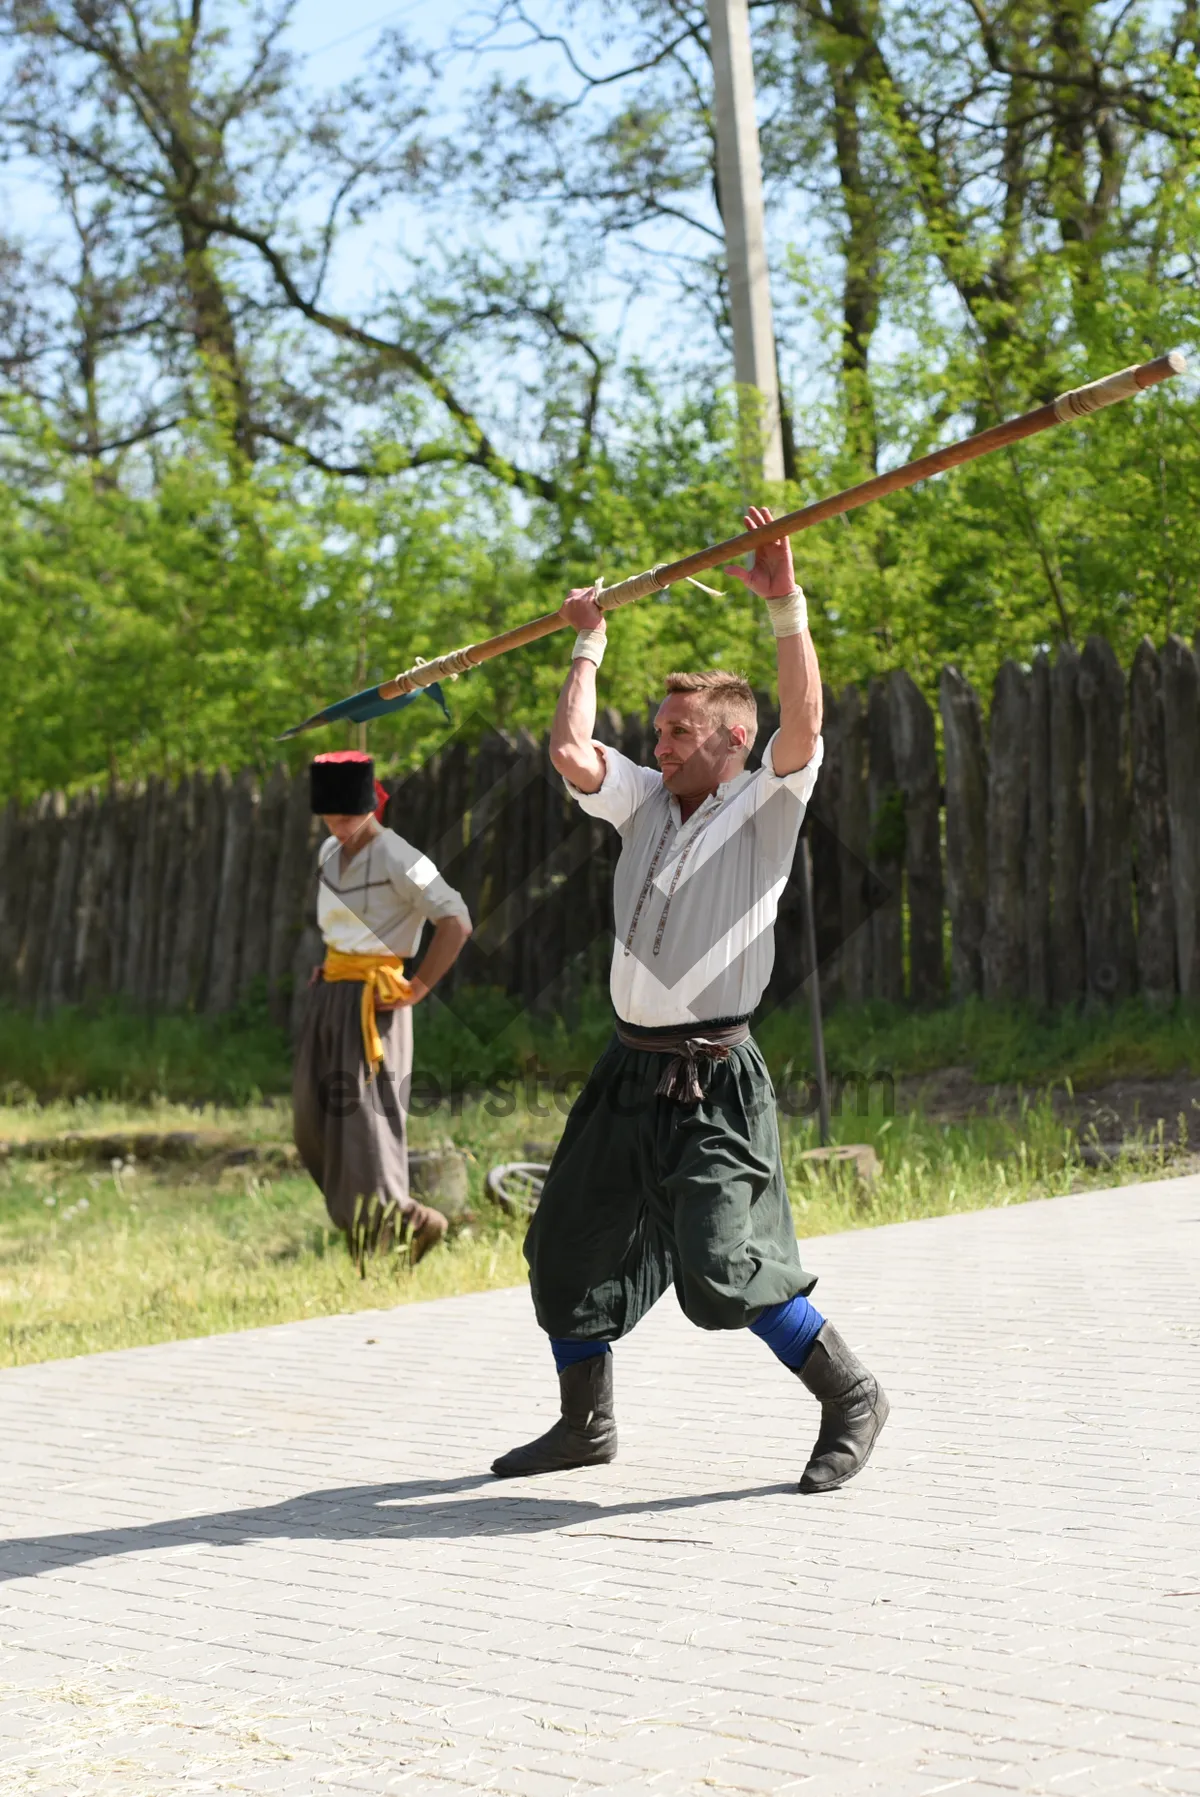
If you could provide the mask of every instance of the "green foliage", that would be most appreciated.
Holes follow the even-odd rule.
[[[1113,1165],[1089,1174],[1081,1168],[1072,1134],[1045,1101],[1023,1106],[1017,1118],[982,1117],[958,1124],[939,1123],[915,1109],[894,1117],[881,1114],[834,1119],[833,1140],[874,1146],[880,1162],[878,1178],[864,1185],[849,1168],[815,1165],[801,1156],[816,1143],[813,1125],[795,1125],[783,1134],[783,1159],[799,1236],[948,1215],[1057,1196],[1092,1185],[1110,1185],[1163,1176],[1172,1166],[1172,1145],[1155,1132],[1131,1140]]]
[[[143,1016],[114,1004],[93,1010],[65,1006],[41,1018],[0,1006],[0,1106],[32,1100],[42,1103],[98,1097],[129,1103],[169,1102],[246,1105],[262,1095],[285,1092],[291,1086],[287,1034],[264,1021],[238,1013],[209,1019],[188,1015]]]
[[[27,795],[48,787],[221,765],[267,767],[279,754],[278,731],[330,699],[395,672],[397,665],[499,626],[509,613],[518,567],[487,504],[447,489],[427,497],[384,488],[363,499],[338,482],[293,487],[280,473],[234,474],[200,443],[195,454],[168,463],[148,495],[98,485],[80,469],[65,465],[52,498],[0,488],[0,632],[9,650],[0,666],[0,747],[8,789]],[[419,706],[392,725],[394,741],[432,744],[444,728],[432,706]],[[312,750],[303,741],[290,754],[298,766]]]
[[[897,864],[903,861],[907,837],[904,795],[900,789],[892,786],[883,793],[879,807],[871,821],[869,851],[872,861],[882,864]]]
[[[964,1005],[919,1014],[883,1004],[834,1010],[826,1020],[827,1057],[832,1071],[886,1069],[901,1077],[949,1067],[967,1068],[980,1082],[1018,1082],[1030,1087],[1070,1081],[1079,1091],[1111,1079],[1149,1078],[1186,1073],[1200,1076],[1200,1007],[1180,1003],[1168,1012],[1153,1011],[1136,999],[1103,1014],[1070,1009],[1048,1016],[1027,1007],[996,1005],[973,1000]]]
[[[455,120],[406,52],[386,79],[307,108],[272,53],[245,86],[231,72],[254,48],[214,9],[190,83],[159,94],[183,141],[200,147],[212,217],[127,98],[144,81],[158,93],[178,25],[141,1],[63,37],[55,20],[13,26],[32,105],[21,150],[62,179],[54,82],[76,110],[70,179],[87,253],[76,278],[8,246],[0,275],[4,469],[0,508],[0,795],[218,765],[270,765],[278,731],[335,696],[557,606],[568,586],[629,573],[735,531],[744,502],[725,344],[709,326],[725,312],[723,261],[711,206],[709,83],[702,34],[678,33],[677,9],[658,3],[570,9],[582,63],[630,49],[628,71],[571,100],[555,87],[564,70],[493,81]],[[784,383],[792,366],[793,481],[764,498],[792,508],[1169,346],[1197,344],[1195,127],[1200,115],[1196,23],[1145,3],[979,11],[943,4],[828,8],[804,1],[754,8]],[[1002,659],[1102,631],[1127,664],[1137,640],[1200,623],[1200,540],[1190,526],[1200,482],[1195,378],[1191,377],[825,525],[795,540],[825,677],[836,687],[903,664],[931,694],[941,664],[954,660],[986,692]],[[456,153],[430,157],[440,238],[481,243],[344,317],[309,305],[307,267],[325,251],[298,223],[264,239],[251,224],[307,179],[342,196],[359,222],[384,200],[424,118]],[[727,665],[769,685],[774,645],[753,601],[717,574],[718,600],[687,585],[614,619],[601,696],[629,712],[655,697],[672,666]],[[609,245],[628,286],[646,221],[684,230],[696,226],[654,365],[624,361],[586,313]],[[545,727],[564,670],[565,644],[553,636],[450,689],[467,726]],[[395,769],[427,754],[442,730],[429,706],[371,726],[371,747]],[[508,264],[488,234],[549,199],[550,238],[519,265]],[[165,380],[179,424],[163,432],[150,371]],[[182,257],[176,237],[186,225],[203,241]],[[287,748],[293,766],[329,734]],[[235,83],[234,113],[213,99]]]
[[[597,461],[566,529],[548,515],[521,524],[507,501],[446,476],[352,492],[342,483],[262,471],[231,476],[223,461],[198,453],[167,464],[150,494],[96,486],[80,469],[65,466],[53,497],[0,490],[0,752],[4,788],[28,798],[40,790],[217,765],[270,767],[279,730],[327,702],[427,657],[555,608],[568,586],[622,575],[737,529],[740,507],[728,410],[720,406],[675,405],[649,390],[628,418],[628,440]],[[1200,541],[1185,526],[1200,479],[1200,438],[1187,389],[1156,393],[1021,447],[1019,468],[1003,454],[797,538],[795,548],[827,680],[836,685],[903,663],[932,694],[940,665],[953,659],[986,690],[1001,660],[1062,639],[1065,613],[1075,638],[1102,631],[1127,663],[1139,637],[1200,624]],[[755,604],[718,573],[721,599],[684,585],[615,617],[600,692],[626,712],[653,701],[671,667],[726,665],[770,686],[774,644]],[[449,686],[452,712],[470,726],[546,728],[563,672],[565,644],[555,636]],[[397,769],[425,757],[445,731],[434,707],[422,705],[370,727],[374,752]],[[837,455],[811,453],[803,484],[772,496],[781,507],[807,502],[844,477]],[[1080,378],[1141,353],[1144,345],[1127,341],[1079,365]],[[327,734],[286,745],[286,759],[298,766]]]
[[[1028,1009],[973,1002],[920,1014],[881,1004],[833,1010],[825,1020],[828,1064],[833,1075],[884,1072],[898,1079],[947,1067],[967,1068],[978,1080],[1039,1086],[1070,1079],[1078,1089],[1112,1079],[1200,1072],[1200,1009],[1182,1004],[1168,1012],[1151,1011],[1135,999],[1109,1013],[1068,1011],[1045,1018]],[[66,1007],[44,1018],[0,1008],[0,1107],[94,1100],[140,1104],[243,1105],[290,1091],[290,1057],[286,1033],[253,1016],[148,1018],[110,1005],[95,1011]],[[430,1128],[446,1112],[471,1108],[489,1081],[505,1082],[493,1118],[543,1106],[560,1115],[549,1081],[583,1077],[611,1035],[611,1010],[606,991],[585,992],[572,1019],[514,1014],[504,993],[484,989],[455,994],[453,1011],[432,997],[416,1017],[415,1070],[428,1084]],[[755,1031],[773,1074],[810,1065],[808,1014],[798,1009],[767,1012]]]

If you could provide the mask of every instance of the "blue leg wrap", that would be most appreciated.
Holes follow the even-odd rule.
[[[802,1367],[825,1320],[805,1296],[797,1295],[790,1300],[766,1309],[750,1327],[751,1332],[759,1336],[786,1366],[794,1370]]]
[[[611,1351],[608,1343],[550,1338],[550,1344],[556,1364],[556,1370],[560,1373],[569,1366]]]

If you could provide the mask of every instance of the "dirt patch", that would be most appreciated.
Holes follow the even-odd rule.
[[[1157,1136],[1160,1127],[1167,1144],[1186,1144],[1200,1151],[1200,1078],[1187,1073],[1165,1077],[1115,1080],[1072,1095],[1064,1086],[1048,1084],[1055,1113],[1075,1129],[1081,1141],[1115,1144],[1140,1137]],[[978,1082],[966,1068],[946,1068],[918,1078],[905,1078],[898,1083],[896,1101],[899,1112],[920,1109],[935,1122],[958,1123],[989,1114],[1016,1118],[1023,1098],[1027,1101],[1035,1088]]]
[[[229,1167],[256,1164],[281,1170],[299,1166],[299,1158],[292,1144],[246,1143],[229,1134],[210,1131],[177,1131],[163,1132],[113,1131],[100,1132],[72,1131],[57,1135],[0,1141],[0,1159],[68,1161],[97,1165],[140,1162],[155,1166],[166,1163]]]

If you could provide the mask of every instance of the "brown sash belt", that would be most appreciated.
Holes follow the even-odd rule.
[[[616,1033],[623,1046],[635,1050],[671,1056],[656,1086],[656,1093],[684,1105],[696,1105],[705,1095],[699,1076],[699,1061],[715,1062],[728,1060],[731,1050],[750,1039],[751,1032],[747,1020],[662,1028],[657,1030],[635,1029],[616,1019]]]

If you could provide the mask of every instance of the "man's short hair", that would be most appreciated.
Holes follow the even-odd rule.
[[[746,752],[753,747],[758,728],[757,706],[753,690],[744,678],[730,671],[720,669],[697,672],[669,672],[666,681],[666,693],[700,693],[706,695],[706,710],[713,721],[727,728],[742,724],[747,730]]]

